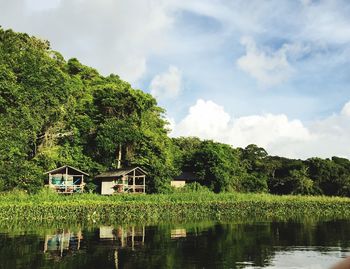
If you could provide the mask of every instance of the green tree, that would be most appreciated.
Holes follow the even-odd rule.
[[[194,154],[192,162],[194,170],[203,185],[207,186],[215,192],[240,190],[240,182],[243,172],[244,171],[239,162],[239,152],[228,145],[214,142],[212,141],[203,141],[200,146]]]
[[[308,169],[307,167],[303,167],[299,170],[292,170],[290,171],[290,175],[292,179],[295,183],[295,185],[294,189],[292,193],[295,194],[299,194],[310,195],[315,193],[314,184],[313,180],[309,177]]]
[[[314,181],[317,187],[322,194],[329,195],[339,195],[341,187],[342,182],[341,171],[340,167],[329,159],[311,158],[306,161],[307,166],[308,164],[310,178]]]

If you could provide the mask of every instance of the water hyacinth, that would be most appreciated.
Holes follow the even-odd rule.
[[[241,219],[245,218],[267,220],[275,219],[284,220],[299,218],[307,216],[315,218],[350,218],[350,198],[316,196],[280,196],[264,194],[223,193],[219,194],[209,193],[185,193],[142,195],[129,194],[109,196],[103,196],[95,194],[83,194],[66,196],[46,191],[31,195],[17,191],[13,192],[0,194],[0,221],[65,221],[94,222],[152,222],[178,220],[220,220]]]

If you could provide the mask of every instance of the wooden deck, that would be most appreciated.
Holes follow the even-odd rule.
[[[45,185],[52,189],[56,191],[57,193],[62,194],[69,194],[78,193],[82,193],[84,189],[84,185],[86,184],[76,185],[54,185],[50,184],[52,185]]]
[[[145,191],[145,185],[138,185],[120,184],[116,184],[115,187],[115,193],[144,193]]]

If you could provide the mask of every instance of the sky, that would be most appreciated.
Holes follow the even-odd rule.
[[[253,143],[265,148],[270,154],[294,158],[325,157],[340,156],[350,158],[350,2],[346,0],[265,0],[105,0],[0,0],[0,26],[27,33],[50,41],[52,48],[62,53],[66,59],[76,57],[84,64],[94,67],[104,75],[115,73],[135,87],[153,94],[157,99],[160,106],[165,108],[172,136],[196,136],[230,144],[235,147],[243,147]]]

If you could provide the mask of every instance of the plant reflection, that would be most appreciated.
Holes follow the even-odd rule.
[[[88,268],[104,268],[108,269],[137,268],[244,268],[272,266],[275,258],[290,252],[305,253],[305,262],[308,258],[307,253],[311,253],[322,255],[333,255],[337,253],[338,259],[348,253],[350,245],[350,221],[337,221],[311,222],[296,222],[232,223],[222,224],[208,223],[186,224],[165,224],[153,226],[137,225],[105,225],[97,227],[80,227],[36,229],[32,231],[24,229],[0,234],[0,268]]]

